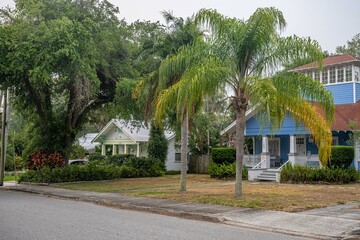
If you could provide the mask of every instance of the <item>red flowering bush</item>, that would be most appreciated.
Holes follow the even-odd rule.
[[[28,163],[27,164],[27,168],[33,170],[42,169],[40,168],[46,167],[46,166],[51,168],[60,167],[64,166],[65,162],[65,161],[61,154],[57,152],[52,153],[48,155],[47,155],[44,151],[40,150],[31,155],[31,157]]]

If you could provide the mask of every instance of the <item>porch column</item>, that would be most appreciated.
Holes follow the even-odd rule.
[[[101,155],[104,155],[105,157],[106,153],[106,146],[107,145],[103,144],[102,144],[101,148],[102,146],[101,151]]]
[[[288,155],[288,158],[292,165],[295,165],[296,163],[296,158],[297,154],[296,147],[296,136],[294,135],[290,135],[290,151]]]
[[[124,144],[124,154],[127,154],[127,146],[128,145]]]
[[[360,169],[359,170],[360,154],[360,146],[359,137],[359,133],[355,133],[354,131],[355,140],[354,147],[355,154],[354,157],[354,161],[355,169],[359,171]]]
[[[116,145],[114,145],[116,144],[112,145],[112,155],[116,155]]]
[[[139,157],[140,155],[140,146],[138,141],[137,146],[137,151],[136,156]]]
[[[269,149],[268,136],[262,136],[262,145],[261,162],[262,160],[261,168],[270,168],[270,154]]]

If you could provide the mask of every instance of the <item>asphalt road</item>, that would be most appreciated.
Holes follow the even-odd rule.
[[[128,239],[136,240],[169,239],[173,240],[184,239],[188,240],[192,239],[201,240],[223,239],[250,240],[255,239],[280,240],[303,239],[301,238],[273,233],[259,231],[220,224],[198,221],[177,218],[147,213],[115,209],[96,205],[73,201],[49,198],[25,193],[6,191],[0,191],[0,240],[13,240],[17,239],[36,240],[48,239],[61,240],[102,239],[106,240],[119,239],[123,240]]]

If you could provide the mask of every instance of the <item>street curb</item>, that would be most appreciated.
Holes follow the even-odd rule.
[[[172,210],[164,208],[158,207],[148,207],[123,203],[115,203],[111,201],[90,199],[85,197],[81,197],[67,196],[59,194],[54,193],[37,191],[32,189],[15,188],[11,187],[7,187],[5,188],[0,188],[0,190],[16,191],[23,192],[61,199],[66,199],[83,202],[95,204],[103,206],[126,210],[130,210],[134,211],[151,213],[156,214],[186,219],[203,221],[215,223],[219,223],[234,226],[258,230],[289,235],[308,238],[325,240],[326,239],[343,239],[345,236],[339,237],[329,236],[295,231],[269,227],[252,224],[242,223],[244,222],[238,222],[221,217],[213,216],[201,213],[193,213],[181,211]]]
[[[232,221],[233,220],[226,220],[222,223],[224,224],[241,227],[264,231],[289,235],[302,237],[315,239],[326,240],[337,239],[341,239],[344,237],[335,237],[327,236],[316,234],[312,234],[301,232],[294,231],[268,227],[257,225],[244,223]]]

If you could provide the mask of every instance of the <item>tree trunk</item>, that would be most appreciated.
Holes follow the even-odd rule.
[[[236,141],[235,139],[236,147],[236,173],[235,192],[235,196],[237,197],[241,197],[242,195],[242,169],[243,165],[244,147],[244,140],[245,120],[245,109],[241,108],[238,108],[236,114]]]
[[[188,113],[186,110],[185,116],[181,124],[181,170],[180,187],[180,191],[185,192],[186,192],[186,185],[187,167],[187,163],[188,135]]]

